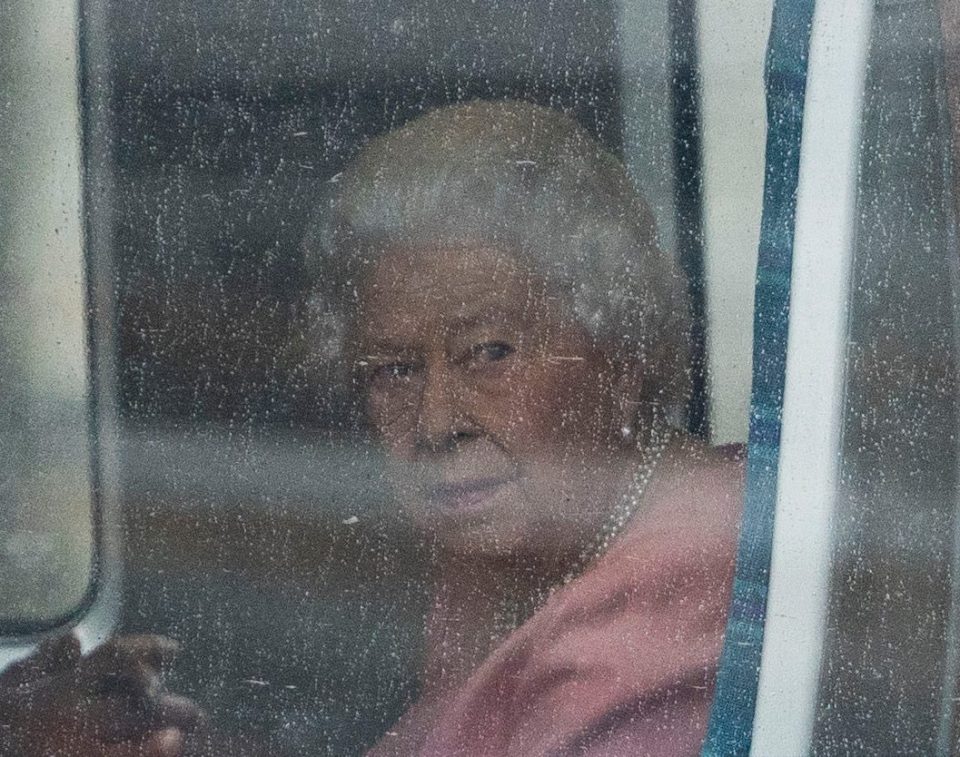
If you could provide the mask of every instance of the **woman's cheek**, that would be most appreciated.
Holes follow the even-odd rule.
[[[530,371],[526,376],[517,378],[516,391],[512,392],[502,410],[502,415],[509,418],[509,434],[518,442],[540,450],[556,447],[563,440],[584,429],[578,423],[577,395],[561,378],[544,371]]]
[[[412,417],[414,405],[410,402],[403,403],[400,398],[374,393],[367,397],[366,405],[367,420],[374,433],[389,455],[402,459],[409,457],[412,453],[414,444],[415,418]]]
[[[556,435],[564,440],[566,446],[594,448],[608,436],[612,421],[612,415],[610,407],[610,395],[605,390],[602,377],[595,375],[586,376],[578,371],[571,371],[558,378],[554,383],[554,390],[551,395],[555,400],[548,412]]]

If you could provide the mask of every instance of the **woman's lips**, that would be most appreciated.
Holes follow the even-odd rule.
[[[429,497],[431,504],[444,510],[453,511],[473,510],[484,507],[501,488],[510,481],[505,478],[483,478],[454,483],[445,483],[435,486],[431,491]]]

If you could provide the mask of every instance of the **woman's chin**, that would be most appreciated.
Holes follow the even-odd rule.
[[[447,492],[445,497],[426,497],[407,507],[415,526],[449,556],[459,555],[481,557],[506,558],[523,551],[524,544],[530,535],[526,533],[523,504],[519,502],[511,491],[513,483],[505,482],[501,484]]]

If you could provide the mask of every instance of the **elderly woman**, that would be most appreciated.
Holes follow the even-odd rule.
[[[386,449],[388,479],[398,507],[421,528],[432,547],[434,600],[428,619],[420,699],[371,751],[376,755],[696,754],[704,737],[732,579],[743,468],[733,453],[710,449],[681,431],[689,385],[689,312],[676,264],[658,246],[651,212],[633,189],[622,166],[568,117],[531,104],[478,102],[438,110],[371,142],[340,177],[304,243],[313,283],[303,310],[303,345],[311,359],[340,366],[367,427]],[[168,709],[180,717],[156,717],[144,738],[156,754],[177,754],[185,704],[167,699]]]

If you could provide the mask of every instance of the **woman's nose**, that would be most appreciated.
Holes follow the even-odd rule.
[[[427,368],[419,405],[416,423],[416,445],[419,452],[430,453],[452,451],[457,446],[475,435],[464,408],[462,390],[451,370],[444,366],[431,366]]]

